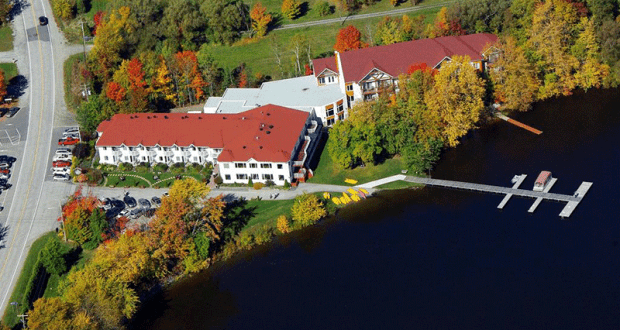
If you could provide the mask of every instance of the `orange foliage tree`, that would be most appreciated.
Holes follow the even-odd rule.
[[[113,81],[108,83],[105,89],[106,91],[106,96],[118,104],[121,104],[125,97],[126,93],[126,89],[122,87],[119,83]]]
[[[93,19],[94,22],[93,35],[96,35],[97,31],[97,29],[101,24],[105,14],[105,12],[101,11],[97,11],[94,16]]]
[[[143,67],[143,63],[137,58],[132,58],[127,65],[127,69],[129,84],[129,88],[128,97],[133,111],[138,112],[144,111],[147,109],[148,101],[147,97],[148,95],[147,84],[144,78],[145,74]]]
[[[92,233],[88,223],[89,218],[99,203],[97,199],[93,196],[83,196],[81,193],[81,189],[78,189],[69,199],[62,209],[62,218],[57,220],[62,221],[67,238],[76,242],[82,244],[91,239]]]
[[[4,98],[7,94],[7,85],[5,79],[6,79],[4,71],[0,69],[0,100],[4,99]]]
[[[340,29],[336,38],[336,42],[334,46],[334,50],[341,52],[363,48],[367,47],[367,44],[361,41],[361,33],[355,26],[351,25],[345,28]]]
[[[272,15],[266,12],[267,8],[263,6],[261,2],[257,2],[253,7],[250,13],[250,15],[252,22],[252,27],[256,33],[257,36],[260,37],[264,36],[266,34],[269,23],[272,21]]]

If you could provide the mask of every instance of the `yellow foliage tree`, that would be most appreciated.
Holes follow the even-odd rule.
[[[582,17],[579,26],[580,32],[575,43],[572,47],[571,52],[579,62],[579,70],[575,73],[575,77],[579,86],[585,90],[592,88],[598,88],[609,73],[609,66],[603,63],[599,60],[600,54],[600,47],[596,38],[596,32],[593,20],[586,17]]]
[[[425,95],[425,102],[429,110],[438,113],[443,127],[442,135],[445,143],[452,147],[458,145],[458,139],[467,133],[476,123],[483,108],[483,98],[485,91],[483,80],[479,77],[477,72],[470,63],[470,58],[467,56],[454,56],[451,61],[442,65],[438,73],[435,77],[435,83],[432,90]]]
[[[267,8],[263,6],[261,2],[257,2],[253,7],[250,13],[250,15],[252,22],[252,27],[256,33],[257,36],[260,37],[264,36],[266,34],[269,23],[272,21],[272,15],[266,12]]]
[[[537,72],[535,68],[527,59],[525,55],[525,51],[517,45],[516,40],[512,37],[508,37],[504,39],[500,39],[496,46],[501,52],[498,59],[489,70],[490,76],[494,84],[494,91],[496,100],[503,103],[502,107],[510,110],[527,111],[536,98],[536,93],[540,86],[540,82],[537,76]]]
[[[327,213],[322,203],[316,195],[303,193],[305,194],[296,197],[294,204],[291,210],[292,214],[292,219],[297,222],[302,226],[305,226],[313,224],[328,214]]]
[[[172,81],[171,74],[166,64],[165,60],[161,59],[160,64],[157,68],[151,85],[153,92],[158,95],[163,96],[165,100],[171,101],[175,99],[175,94],[172,88]]]
[[[559,95],[569,95],[578,84],[573,73],[579,68],[579,61],[569,52],[572,40],[571,36],[579,19],[577,12],[571,2],[560,0],[547,0],[536,7],[532,20],[532,26],[529,32],[529,38],[526,45],[534,51],[538,67],[542,69],[544,79],[539,89],[538,96],[540,100]]]
[[[286,216],[284,215],[280,215],[277,219],[276,224],[277,228],[281,233],[285,234],[291,231],[290,230],[289,222]]]
[[[68,0],[53,0],[52,5],[53,5],[54,13],[55,11],[58,15],[58,16],[65,20],[71,19],[73,16],[73,5],[72,1]]]
[[[92,320],[85,312],[75,310],[75,307],[58,297],[51,298],[41,298],[35,301],[33,305],[33,310],[28,311],[28,329],[98,329],[97,323]]]
[[[209,188],[204,184],[192,178],[187,178],[175,181],[168,192],[169,194],[168,198],[174,198],[178,196],[181,200],[187,201],[191,203],[195,203],[204,198],[208,194]]]
[[[301,4],[299,1],[295,0],[283,0],[281,8],[282,14],[286,17],[290,19],[294,19],[298,16],[299,16],[301,8]]]

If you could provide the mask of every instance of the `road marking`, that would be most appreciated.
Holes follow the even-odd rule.
[[[41,131],[43,111],[40,111],[37,141],[35,148],[33,166],[30,175],[30,180],[24,202],[11,244],[0,272],[0,278],[3,276],[9,256],[12,251],[14,243],[20,228],[24,216],[26,205],[34,179],[35,171],[37,162],[36,161],[39,155],[39,145],[41,138]],[[40,54],[41,76],[41,108],[43,108],[45,92],[44,82],[43,57],[40,37],[38,34],[38,26],[35,19],[36,15],[34,11],[34,5],[32,2],[31,7],[34,22],[37,30],[38,45]],[[34,214],[18,258],[18,264],[21,262],[36,215],[42,193],[43,181],[39,187],[39,196],[38,196]],[[0,310],[4,310],[5,303],[9,292],[12,287],[17,271],[19,267],[15,267],[10,281],[8,285],[2,301],[0,304]],[[28,39],[26,41],[28,51],[30,78],[33,79],[31,54]],[[53,91],[53,103],[55,103],[55,67],[51,66],[54,79],[52,83]],[[22,170],[24,165],[23,158],[28,145],[28,139],[26,139],[26,145],[22,154],[22,164],[20,168],[20,175],[22,175]],[[33,93],[31,90],[30,97],[30,109],[32,109],[32,101]],[[24,15],[22,15],[24,30],[27,31]],[[32,126],[29,122],[28,129],[29,136]],[[52,63],[54,63],[53,56],[53,45],[52,48]],[[56,104],[52,104],[53,112]],[[48,143],[48,155],[50,149]],[[43,6],[44,14],[46,8]],[[50,142],[51,140],[51,132],[50,134]],[[10,215],[12,207],[9,212]],[[51,45],[51,36],[50,43]]]

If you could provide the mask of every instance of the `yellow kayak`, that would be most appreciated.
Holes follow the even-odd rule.
[[[334,197],[333,196],[332,201],[337,205],[341,204],[340,198],[336,197]]]

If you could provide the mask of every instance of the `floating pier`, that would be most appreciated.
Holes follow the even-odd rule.
[[[544,197],[538,197],[528,211],[529,213],[533,213],[540,203],[542,202],[543,198]],[[557,180],[557,178],[552,178],[544,189],[543,191],[544,193],[548,193]]]
[[[515,175],[511,181],[512,182],[514,183],[512,189],[518,189],[521,184],[525,179],[528,176],[524,174],[520,175]],[[504,207],[513,195],[512,193],[508,193],[497,207],[499,209],[503,209]]]
[[[513,188],[455,181],[437,179],[425,178],[410,176],[398,175],[391,177],[392,181],[400,180],[432,186],[469,190],[502,194],[507,195],[497,208],[503,208],[512,195],[531,198],[535,198],[536,200],[529,211],[533,212],[543,199],[553,200],[568,203],[559,215],[564,218],[569,217],[593,184],[590,182],[583,182],[573,196],[569,195],[549,193],[549,191],[557,179],[553,179],[543,191],[537,191],[514,188],[519,186],[525,178],[523,175],[513,178],[514,184]]]

